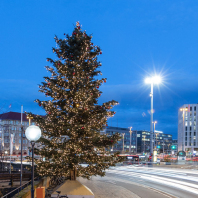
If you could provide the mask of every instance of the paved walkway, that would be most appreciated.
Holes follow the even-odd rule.
[[[139,196],[123,187],[112,184],[114,183],[110,181],[104,181],[103,178],[96,177],[92,177],[92,179],[90,180],[85,179],[81,178],[78,178],[78,179],[81,183],[89,188],[94,193],[95,197],[96,198],[140,198]]]

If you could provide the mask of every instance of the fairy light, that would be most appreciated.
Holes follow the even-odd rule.
[[[108,80],[104,78],[99,79],[98,75],[102,75],[100,68],[103,64],[96,58],[101,54],[101,50],[99,46],[93,45],[92,40],[92,36],[88,36],[86,32],[81,30],[81,25],[75,27],[71,36],[67,36],[63,39],[59,39],[56,35],[54,38],[57,46],[51,50],[57,55],[56,59],[47,58],[47,62],[52,66],[44,66],[51,76],[44,77],[44,81],[39,86],[39,91],[47,97],[42,102],[38,99],[34,101],[46,111],[46,117],[32,115],[36,123],[42,130],[44,135],[40,140],[41,145],[39,149],[35,149],[36,154],[43,157],[36,160],[38,173],[42,176],[69,176],[72,169],[78,169],[78,175],[89,179],[91,175],[104,175],[106,169],[118,162],[117,154],[109,155],[107,149],[117,142],[120,138],[120,134],[115,134],[111,136],[101,135],[100,132],[107,125],[107,119],[114,116],[115,112],[111,110],[118,103],[114,100],[106,102],[101,105],[98,104],[98,99],[101,95],[100,86]],[[89,167],[83,167],[78,165],[83,162],[89,163]]]

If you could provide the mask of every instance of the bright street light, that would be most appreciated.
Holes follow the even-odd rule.
[[[153,160],[153,85],[156,84],[160,84],[161,82],[161,77],[157,75],[150,77],[145,79],[145,83],[148,84],[152,85],[151,86],[151,90],[150,94],[151,100],[151,112],[150,116],[151,114],[150,127],[150,154],[152,157],[152,162]]]
[[[147,84],[160,84],[161,82],[161,77],[159,76],[155,76],[147,78],[145,80],[146,85]]]

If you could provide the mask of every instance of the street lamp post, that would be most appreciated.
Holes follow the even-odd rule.
[[[129,130],[130,136],[130,145],[129,152],[131,155],[131,138],[132,130],[131,132],[132,127],[130,127],[130,132]]]
[[[155,124],[158,122],[156,121],[153,122],[154,126],[154,150],[156,148],[155,139],[156,139],[155,136]]]
[[[123,154],[124,152],[124,137],[125,133],[122,133],[123,139]]]
[[[180,111],[183,111],[183,124],[182,137],[181,135],[182,139],[182,142],[181,140],[182,146],[182,151],[184,151],[184,139],[183,141],[184,136],[183,135],[185,130],[184,129],[184,112],[188,110],[187,108],[180,108]]]
[[[25,132],[26,137],[30,142],[31,140],[32,148],[32,178],[31,193],[31,198],[34,198],[34,147],[35,143],[41,136],[41,131],[39,127],[34,125],[32,125],[28,127]]]
[[[153,154],[153,85],[155,84],[159,84],[161,81],[161,77],[159,76],[152,76],[154,77],[147,78],[145,79],[145,83],[148,84],[152,85],[151,86],[151,90],[150,94],[151,100],[151,109],[150,116],[151,114],[150,125],[150,151],[151,157]],[[152,157],[152,162],[154,158]]]

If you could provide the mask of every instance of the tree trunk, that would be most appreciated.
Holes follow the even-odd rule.
[[[75,167],[74,169],[70,171],[70,180],[76,180],[77,170]]]

